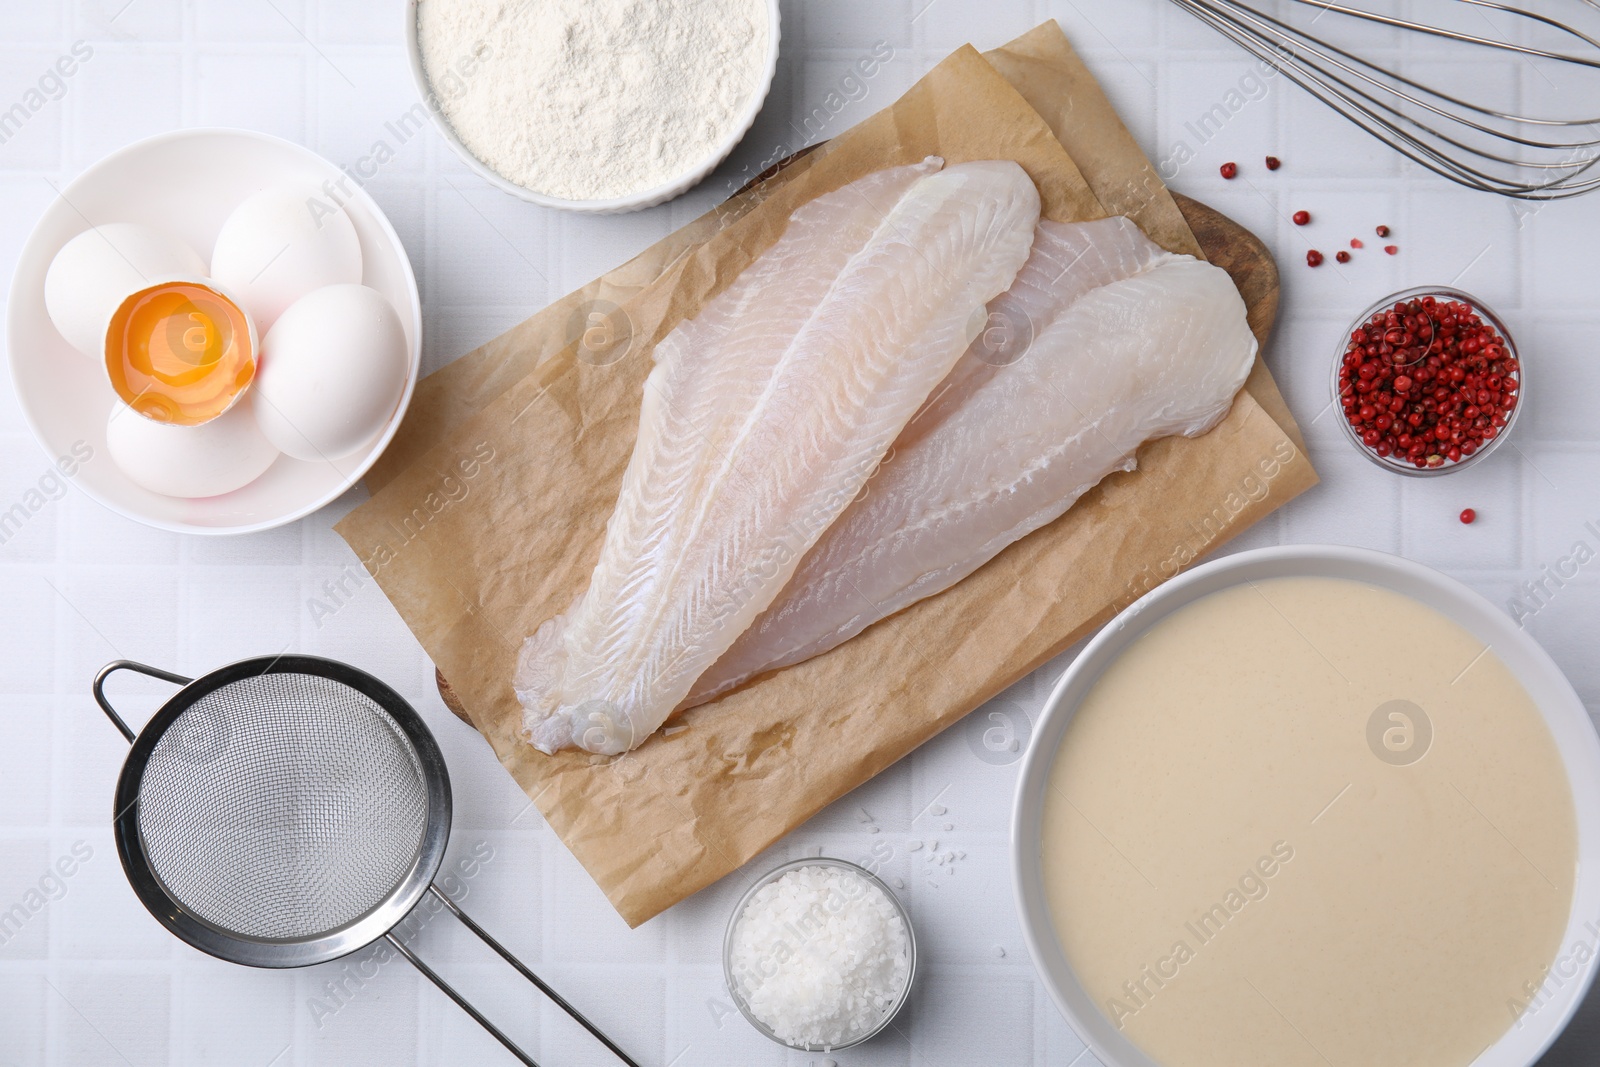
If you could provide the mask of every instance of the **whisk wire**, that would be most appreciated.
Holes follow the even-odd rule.
[[[1317,42],[1323,50],[1439,100],[1488,117],[1519,124],[1570,127],[1593,127],[1600,123],[1600,117],[1585,119],[1551,119],[1512,114],[1476,104],[1420,82],[1396,71],[1391,71],[1347,50],[1326,42]],[[1338,60],[1329,60],[1327,55],[1319,55],[1320,59],[1331,62],[1347,73],[1364,81],[1378,89],[1414,103],[1442,117],[1491,135],[1499,135],[1530,147],[1543,148],[1563,148],[1600,145],[1600,137],[1593,141],[1579,143],[1534,141],[1465,120],[1423,100],[1411,98],[1369,74]],[[1252,12],[1254,17],[1246,19],[1260,25],[1271,24],[1263,31],[1284,42],[1291,55],[1296,43],[1307,36],[1289,24],[1264,13]],[[1514,10],[1498,4],[1489,5],[1504,10]],[[1483,0],[1458,0],[1465,3],[1479,3]],[[1315,4],[1317,0],[1296,0],[1298,2]]]
[[[1600,157],[1600,118],[1571,118],[1530,115],[1468,99],[1414,78],[1241,0],[1173,0],[1179,6],[1271,66],[1347,119],[1417,164],[1468,187],[1519,199],[1550,200],[1579,195],[1600,186],[1600,173],[1592,172]],[[1320,12],[1311,25],[1326,14],[1514,55],[1524,62],[1563,63],[1580,70],[1600,71],[1600,40],[1550,16],[1493,0],[1448,0],[1558,31],[1594,50],[1594,56],[1555,51],[1324,0],[1292,0]],[[1600,0],[1575,0],[1588,9],[1600,11]],[[1556,130],[1573,131],[1571,138],[1558,139]]]
[[[1316,7],[1322,10],[1409,31],[1522,54],[1528,56],[1600,68],[1600,58],[1587,58],[1524,46],[1505,41],[1468,34],[1442,27],[1433,26],[1379,13],[1316,0],[1294,0],[1298,3]],[[1577,30],[1545,15],[1490,0],[1454,0],[1459,3],[1500,11],[1541,23],[1576,37],[1593,47],[1600,48],[1600,43]]]

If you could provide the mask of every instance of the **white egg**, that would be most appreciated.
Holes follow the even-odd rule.
[[[97,360],[103,359],[104,336],[110,317],[125,298],[155,281],[176,277],[205,276],[207,267],[199,255],[180,239],[150,227],[126,222],[97,226],[74,237],[57,254],[45,274],[45,303],[50,320],[70,345]]]
[[[270,188],[252,196],[233,211],[220,229],[212,254],[212,278],[237,294],[261,331],[265,332],[292,303],[315,290],[329,285],[362,282],[363,264],[359,238],[344,208],[315,186],[290,185]]]
[[[267,439],[282,452],[303,460],[333,460],[350,454],[375,436],[397,409],[409,371],[408,342],[398,315],[383,294],[362,285],[331,285],[298,300],[284,312],[262,341],[257,375],[249,395],[256,419]]]
[[[110,416],[106,430],[108,451],[117,467],[133,482],[156,493],[184,499],[217,496],[240,488],[260,477],[280,455],[260,431],[247,405],[239,405],[200,426],[176,426],[147,418],[119,403]]]

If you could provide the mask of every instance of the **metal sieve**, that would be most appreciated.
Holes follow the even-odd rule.
[[[399,694],[374,677],[349,665],[317,657],[284,655],[239,661],[194,680],[131,661],[113,661],[93,681],[94,698],[132,746],[117,783],[114,828],[119,856],[134,891],[158,922],[189,945],[229,962],[264,968],[304,967],[340,958],[384,938],[528,1067],[535,1062],[401,942],[392,930],[430,893],[490,947],[627,1065],[638,1066],[607,1036],[483,930],[433,883],[449,838],[452,801],[442,752],[418,714]],[[122,669],[181,685],[136,736],[112,707],[103,690],[107,677]]]

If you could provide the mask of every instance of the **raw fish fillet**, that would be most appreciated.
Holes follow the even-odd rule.
[[[1039,194],[1023,170],[1012,162],[974,162],[948,167],[932,161],[877,173],[816,199],[793,214],[782,237],[694,319],[679,326],[660,343],[645,388],[637,440],[589,587],[566,613],[545,623],[523,644],[515,684],[529,741],[547,753],[572,745],[614,755],[640,745],[686,696],[690,687],[781,590],[807,550],[855,497],[895,438],[961,357],[983,322],[985,304],[1008,287],[1029,256],[1039,212]]]
[[[990,304],[990,325],[902,435],[858,501],[817,541],[779,597],[696,684],[684,707],[703,702],[767,670],[797,663],[835,647],[875,622],[955,584],[1018,539],[1059,517],[1109,472],[1133,469],[1140,444],[1166,435],[1202,435],[1225,416],[1251,368],[1257,347],[1242,299],[1223,269],[1163,251],[1123,217],[1078,224],[1041,222],[1031,258],[1010,290]]]

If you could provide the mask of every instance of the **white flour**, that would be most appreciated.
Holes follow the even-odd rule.
[[[502,176],[531,190],[566,199],[602,199],[628,195],[672,181],[709,155],[734,128],[764,72],[769,26],[764,0],[424,0],[419,5],[419,36],[424,63],[444,115],[465,147]]]

